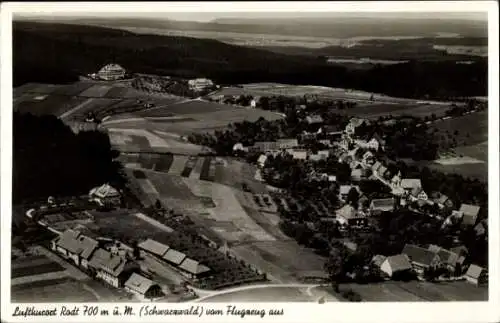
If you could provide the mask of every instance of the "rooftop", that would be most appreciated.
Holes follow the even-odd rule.
[[[466,276],[478,279],[481,275],[484,269],[484,268],[474,264],[471,264],[468,269],[466,273]]]
[[[174,264],[179,265],[186,257],[187,256],[183,253],[173,249],[169,249],[163,256],[163,260],[164,259]]]
[[[401,180],[401,187],[405,188],[406,189],[412,189],[416,187],[422,187],[421,182],[421,180],[419,179],[406,178]]]
[[[168,251],[169,247],[169,246],[163,244],[151,239],[148,239],[138,244],[138,247],[144,250],[161,257],[162,256]]]
[[[427,249],[419,247],[419,246],[408,244],[406,244],[402,252],[402,254],[406,254],[409,258],[411,261],[424,266],[430,266],[432,262],[436,257],[437,255],[431,251]]]
[[[211,270],[209,268],[190,258],[185,258],[184,260],[179,267],[179,268],[184,270],[192,274],[198,275],[207,272]]]
[[[399,271],[403,271],[411,269],[411,264],[407,256],[403,254],[401,254],[392,256],[386,258],[393,272]]]
[[[124,286],[143,294],[144,294],[148,291],[151,286],[156,285],[153,281],[135,273],[133,273],[130,277],[125,283]]]

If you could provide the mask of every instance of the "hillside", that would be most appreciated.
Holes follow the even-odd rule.
[[[214,40],[170,36],[144,35],[107,28],[65,24],[26,22],[15,22],[13,26],[13,46],[14,86],[29,82],[61,83],[75,81],[79,75],[97,71],[101,66],[112,61],[120,64],[131,72],[136,72],[187,77],[209,77],[222,84],[232,84],[258,82],[276,82],[280,83],[321,85],[335,87],[353,88],[404,97],[481,96],[486,95],[487,73],[487,64],[485,60],[473,65],[457,65],[452,62],[413,62],[384,67],[378,67],[365,71],[349,71],[343,67],[330,65],[318,58],[280,54],[264,50],[231,45]]]

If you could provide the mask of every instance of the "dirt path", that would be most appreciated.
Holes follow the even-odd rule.
[[[93,102],[94,98],[90,98],[78,105],[72,109],[65,112],[66,113],[61,114],[59,118],[63,120],[67,120],[71,115],[84,108],[92,102]]]

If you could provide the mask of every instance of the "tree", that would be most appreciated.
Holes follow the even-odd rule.
[[[345,259],[346,253],[343,249],[339,248],[332,248],[328,259],[325,264],[325,270],[327,273],[331,282],[332,286],[336,292],[339,292],[338,283],[344,278],[346,273],[345,270]]]
[[[357,207],[360,196],[360,195],[358,191],[355,187],[352,187],[348,193],[346,201],[348,203],[355,207]]]

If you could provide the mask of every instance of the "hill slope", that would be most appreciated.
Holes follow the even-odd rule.
[[[101,66],[110,62],[119,63],[132,72],[136,72],[188,77],[209,77],[220,83],[232,84],[256,82],[274,82],[294,84],[305,84],[352,88],[389,94],[395,96],[421,97],[427,95],[431,97],[461,96],[470,95],[480,96],[486,95],[487,73],[487,60],[470,65],[457,65],[452,62],[413,62],[384,67],[378,67],[365,71],[348,71],[345,67],[331,66],[322,60],[311,57],[285,55],[258,49],[236,46],[213,40],[180,37],[136,34],[129,32],[107,28],[65,24],[25,22],[15,22],[13,26],[13,44],[14,86],[29,82],[63,83],[76,80],[79,75],[97,71]]]

